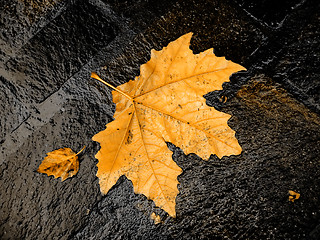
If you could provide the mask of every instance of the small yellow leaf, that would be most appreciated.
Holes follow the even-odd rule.
[[[155,222],[153,223],[157,224],[161,223],[161,219],[159,215],[158,215],[153,212],[150,216],[150,218]]]
[[[79,154],[83,151],[85,147],[84,147],[77,153],[73,152],[70,148],[63,148],[47,153],[47,155],[42,162],[37,170],[40,173],[44,173],[48,175],[48,176],[52,175],[56,178],[57,178],[61,177],[61,181],[63,181],[70,177],[75,176],[79,169],[78,153]]]
[[[290,193],[289,200],[289,201],[293,202],[298,199],[300,198],[300,194],[291,190],[289,190],[289,195]]]

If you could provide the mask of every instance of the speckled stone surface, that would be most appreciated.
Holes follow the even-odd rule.
[[[180,1],[128,0],[9,0],[0,4],[0,193],[0,239],[7,239],[320,239],[320,97],[319,68],[320,60],[319,3],[314,0],[277,1],[265,0],[259,4],[251,0]],[[223,56],[246,67],[248,71],[232,75],[230,82],[223,85],[225,89],[206,94],[207,104],[233,116],[228,123],[235,132],[243,151],[241,155],[219,159],[213,155],[207,162],[193,154],[187,155],[168,142],[174,160],[183,170],[179,180],[175,219],[170,217],[142,195],[134,194],[131,182],[123,176],[105,197],[100,194],[95,155],[101,146],[91,140],[92,136],[105,128],[105,124],[112,121],[115,107],[112,101],[111,90],[89,77],[94,70],[115,87],[139,75],[139,66],[149,60],[151,49],[161,49],[186,32],[194,32],[190,48],[197,53],[213,47],[216,55]],[[35,171],[48,151],[66,146],[78,151],[84,145],[88,146],[80,158],[80,170],[76,176],[63,182]],[[288,201],[288,190],[299,192],[302,196],[294,202]],[[161,223],[155,225],[150,218],[152,211],[160,215]]]

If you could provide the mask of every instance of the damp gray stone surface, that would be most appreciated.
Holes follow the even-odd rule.
[[[0,190],[0,239],[320,239],[320,153],[319,50],[319,4],[316,0],[284,1],[278,6],[271,0],[266,0],[258,4],[250,0],[181,1],[127,0],[49,0],[45,4],[35,0],[10,0],[0,6],[1,23],[0,36]],[[132,183],[123,176],[105,197],[100,194],[95,155],[100,148],[99,144],[91,140],[92,136],[105,128],[105,124],[113,120],[114,106],[110,90],[89,77],[93,70],[114,86],[125,83],[139,74],[140,65],[150,60],[150,49],[160,50],[170,42],[187,32],[194,32],[190,47],[196,54],[212,47],[216,55],[223,56],[246,67],[247,71],[231,75],[230,82],[223,85],[224,89],[206,94],[207,104],[233,116],[227,124],[236,131],[236,136],[243,149],[242,155],[219,158],[213,155],[207,162],[192,154],[186,155],[178,148],[168,142],[174,160],[184,171],[178,178],[177,217],[171,218],[142,195],[134,194]],[[61,147],[70,147],[76,152],[85,145],[87,149],[80,156],[80,170],[76,176],[63,182],[35,171],[48,152]],[[294,202],[288,201],[288,190],[299,192],[302,196]],[[156,224],[149,218],[153,211],[161,217],[161,223]]]

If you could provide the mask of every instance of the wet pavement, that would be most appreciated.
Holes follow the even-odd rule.
[[[276,1],[265,0],[258,4],[252,0],[183,1],[127,0],[10,0],[0,4],[0,112],[0,183],[1,187],[0,210],[0,239],[320,239],[320,233],[320,49],[320,7],[317,0]],[[94,70],[114,86],[127,82],[139,74],[140,65],[149,60],[151,49],[159,50],[186,32],[194,32],[190,48],[197,53],[213,47],[216,55],[223,56],[246,67],[248,71],[234,74],[222,90],[205,94],[208,105],[233,116],[228,123],[235,132],[243,151],[241,155],[221,158],[212,155],[209,161],[204,161],[194,154],[187,155],[168,142],[175,162],[184,170],[179,179],[175,220],[142,195],[134,194],[131,182],[122,176],[106,196],[102,196],[96,176],[97,161],[94,157],[100,146],[91,140],[92,136],[105,128],[105,124],[112,121],[115,107],[112,101],[111,90],[89,77]],[[47,152],[62,147],[70,147],[77,152],[84,145],[88,146],[80,158],[80,170],[76,176],[63,182],[35,172]],[[293,203],[289,201],[288,189],[300,193],[301,197]],[[150,218],[152,212],[159,214],[162,222],[156,226]]]

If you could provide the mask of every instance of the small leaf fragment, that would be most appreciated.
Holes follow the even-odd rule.
[[[63,181],[77,174],[79,167],[78,155],[84,150],[85,146],[77,153],[73,152],[70,148],[61,148],[48,153],[47,154],[47,155],[42,162],[37,170],[40,173],[44,173],[48,175],[49,176],[53,175],[56,179],[57,178],[61,177],[61,181]]]
[[[150,216],[150,217],[154,222],[154,224],[158,224],[161,223],[161,219],[159,215],[158,215],[153,212]]]
[[[291,190],[289,190],[289,195],[290,193],[289,200],[289,201],[293,202],[298,199],[300,198],[300,194]]]

